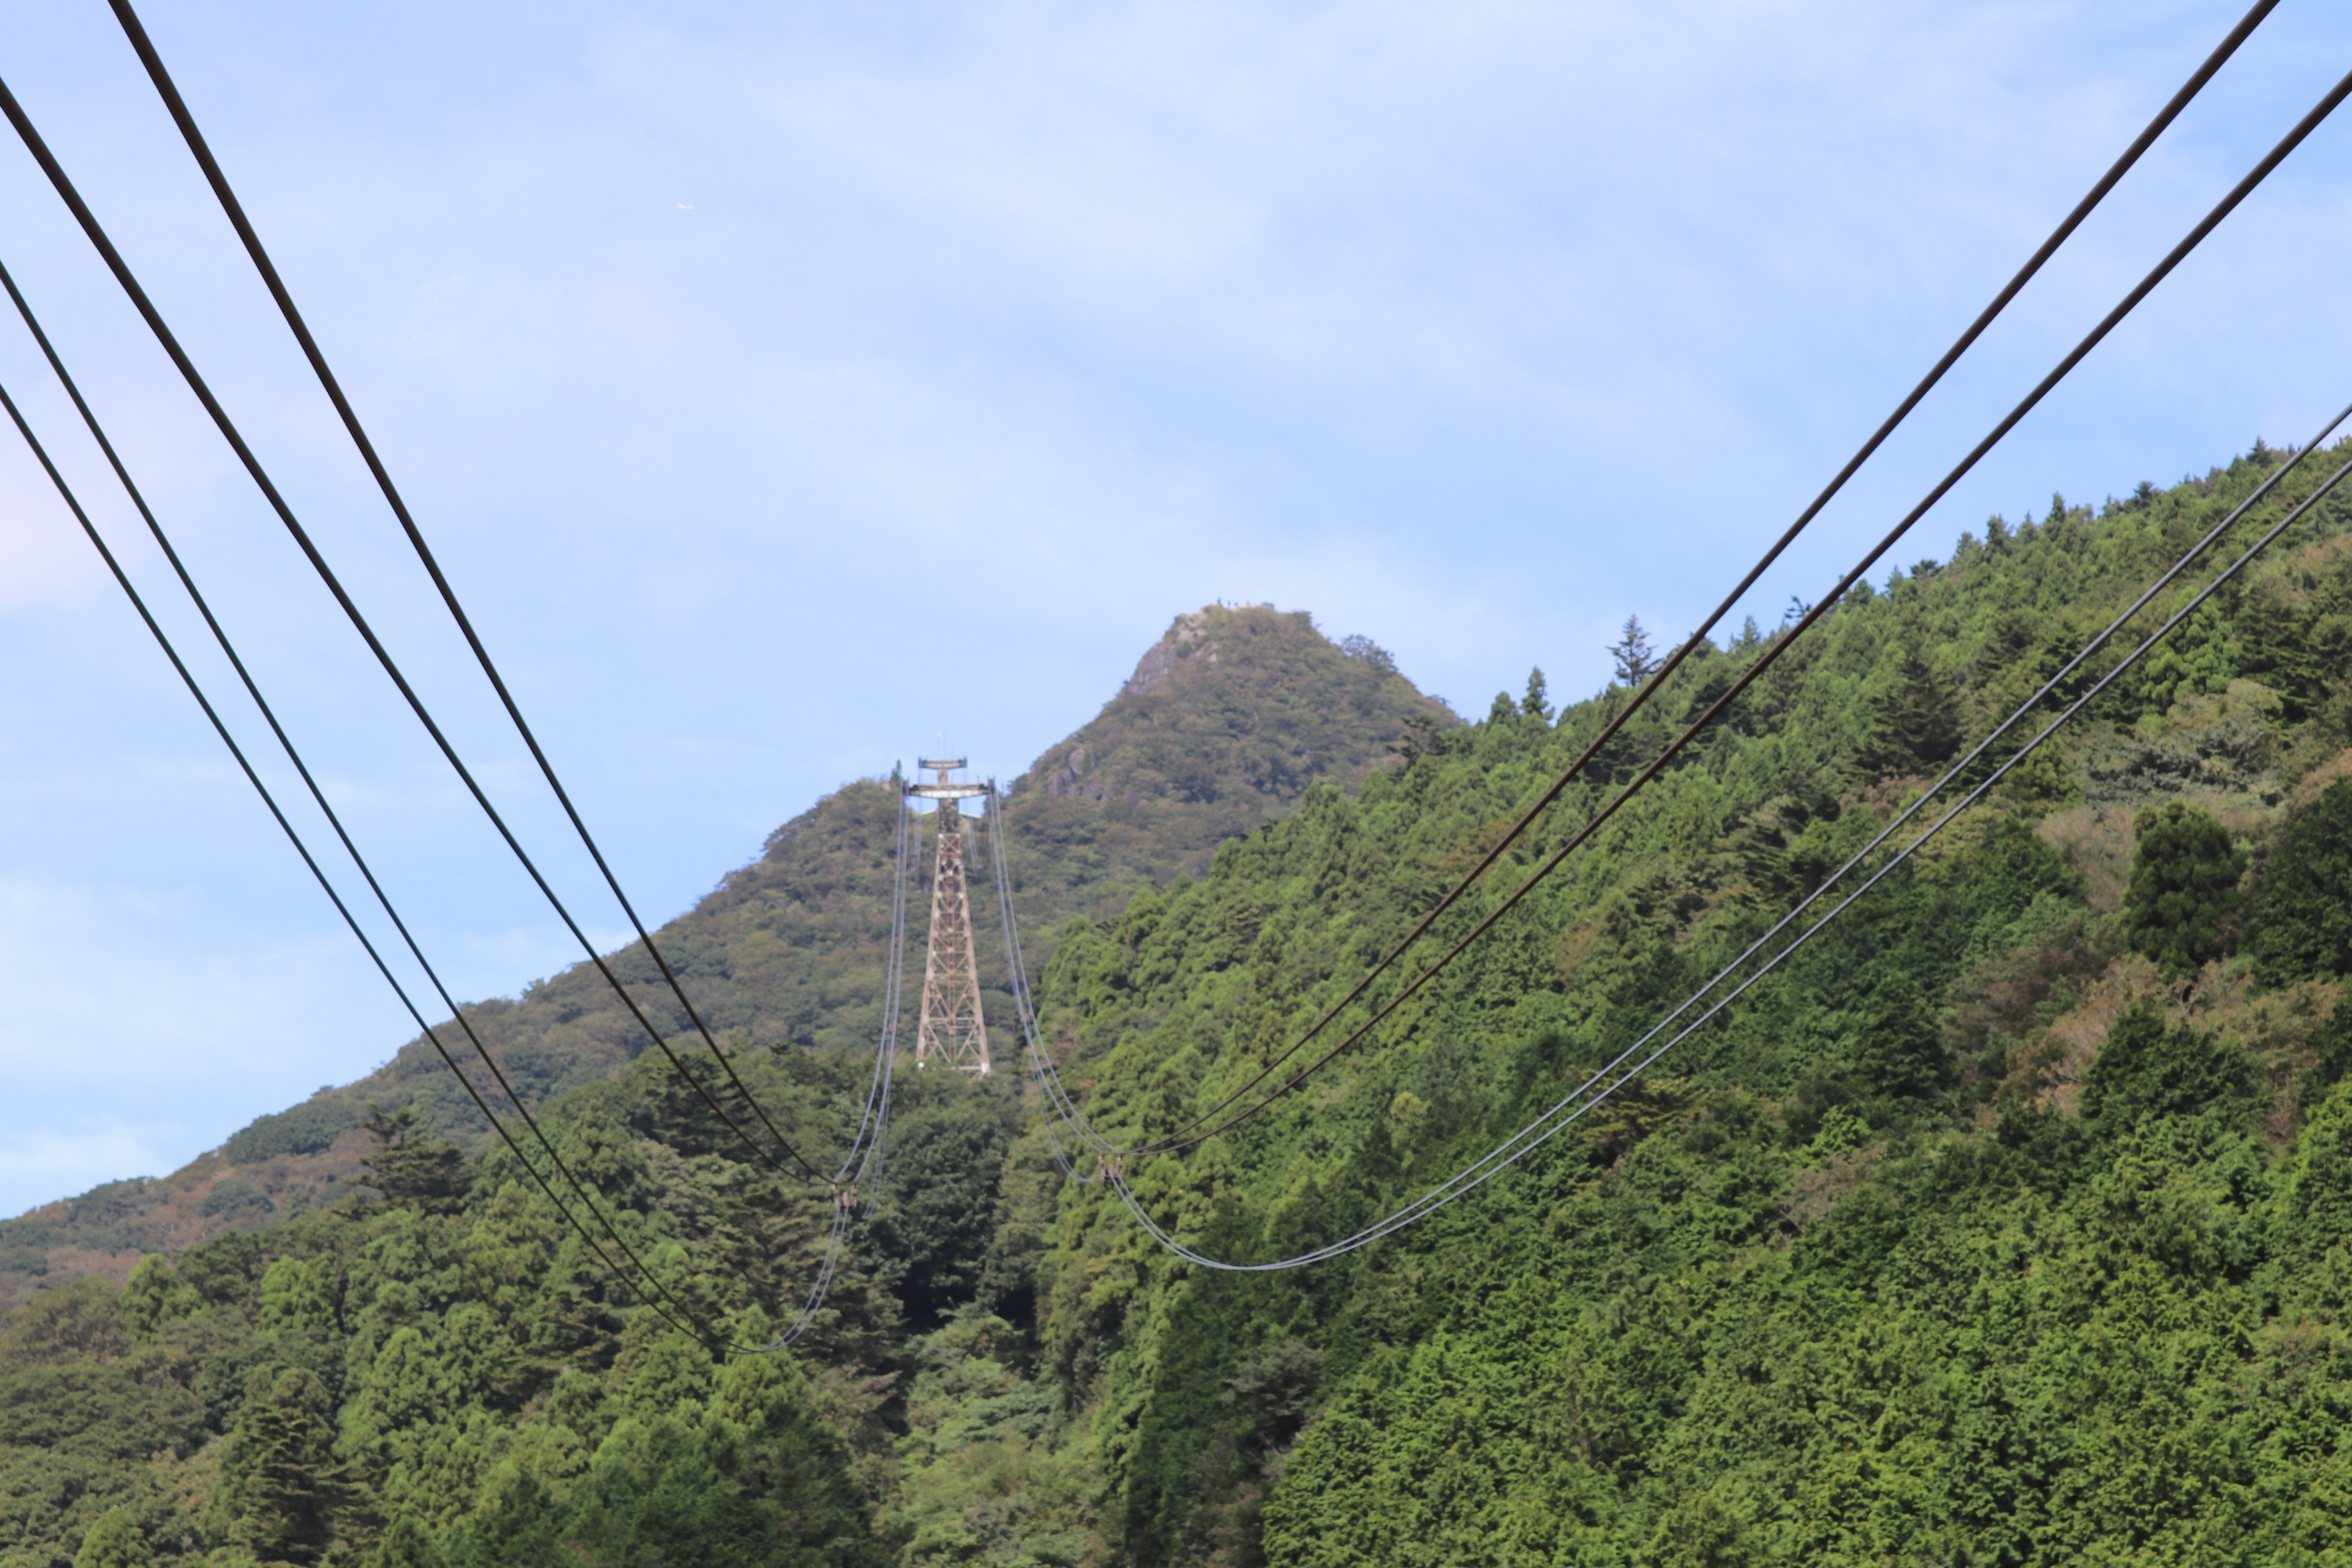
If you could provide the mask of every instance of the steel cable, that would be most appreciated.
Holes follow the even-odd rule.
[[[2278,0],[2258,0],[2050,235],[1816,496],[1681,645],[1633,689],[1624,705],[1610,716],[1586,747],[1470,869],[1357,984],[1261,1071],[1179,1133],[1209,1120],[1246,1093],[1319,1036],[1392,967],[1555,802],[1616,734],[1654,696],[1956,363],[2274,8]]]
[[[690,1070],[614,972],[517,838],[372,627],[156,309],[4,80],[0,80],[0,107],[147,324],[316,572],[482,811],[603,978],[678,1075],[755,1156],[781,1173],[786,1166],[748,1132]],[[815,1182],[826,1180],[780,1132],[689,1004],[687,1010],[729,1079],[787,1157]]]
[[[1223,1110],[1265,1080],[1324,1026],[1321,1023],[1213,1107],[1166,1138],[1118,1151],[1124,1156],[1174,1152],[1219,1135],[1284,1096],[1359,1041],[1445,969],[1518,903],[1656,776],[1812,626],[1819,623],[1892,547],[2000,441],[2352,92],[2352,74],[2347,74],[2244,176],[2122,300],[1846,574],[1754,660],[1635,777],[1468,931],[1329,1050],[1241,1112],[1202,1128]],[[1435,918],[1433,912],[1415,930],[1424,932]],[[1370,984],[1365,981],[1349,996],[1360,997]]]
[[[1831,889],[1926,804],[1977,761],[1994,740],[2015,725],[2230,527],[2272,484],[2241,505],[2033,696],[1798,907],[1612,1061],[1528,1124],[1419,1198],[1342,1240],[1297,1255],[1260,1264],[1213,1258],[1182,1244],[1146,1209],[1127,1182],[1119,1162],[1106,1159],[1105,1174],[1139,1223],[1161,1247],[1200,1266],[1228,1272],[1274,1272],[1322,1262],[1369,1245],[1456,1202],[1558,1135],[1722,1012],[1816,936],[1993,787],[2255,559],[2352,472],[2352,459],[2347,460],[2059,714],[1831,910],[1669,1039],[1635,1061],[1639,1053]]]
[[[619,1266],[571,1209],[501,1121],[476,1085],[439,1037],[324,871],[181,657],[5,386],[0,384],[0,403],[46,474],[254,789],[370,959],[488,1122],[559,1212],[617,1280],[636,1292],[647,1306],[681,1332],[715,1347],[725,1341],[706,1325],[687,1326],[693,1316],[583,1194],[582,1200],[639,1272],[635,1275]],[[509,1087],[508,1096],[520,1109]]]
[[[725,1072],[734,1089],[781,1147],[814,1178],[817,1173],[793,1151],[730,1062],[620,883],[516,701],[416,523],[184,102],[134,11],[125,0],[111,0],[114,13],[348,432],[517,731],[635,932],[680,1005]]]
[[[0,400],[44,470],[273,816],[404,1005],[494,1131],[562,1216],[616,1278],[633,1289],[672,1326],[723,1352],[745,1353],[779,1349],[798,1338],[820,1309],[837,1268],[846,1227],[845,1207],[839,1201],[815,1285],[796,1322],[765,1347],[737,1346],[698,1319],[628,1242],[568,1163],[449,993],[323,792],[204,595],[5,264],[0,264],[0,289],[5,291],[257,710],[395,931],[509,1104],[579,1203],[635,1270],[622,1268],[566,1204],[496,1114],[391,970],[256,771],[13,400],[0,387]],[[888,1068],[895,1057],[895,993],[886,1003],[884,1029],[864,1110],[835,1183],[873,1157],[887,1112]],[[907,816],[902,803],[898,815],[890,969],[895,974],[903,961]]]

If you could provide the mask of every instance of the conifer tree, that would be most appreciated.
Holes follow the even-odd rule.
[[[2352,780],[2340,780],[2327,788],[2289,827],[2265,867],[2248,913],[2245,947],[2263,984],[2280,985],[2312,977],[2352,975]]]
[[[365,1127],[376,1142],[365,1162],[371,1181],[390,1203],[439,1212],[452,1207],[464,1192],[465,1181],[464,1154],[425,1127],[413,1106],[390,1111],[373,1105]]]
[[[1615,678],[1620,684],[1636,688],[1658,668],[1648,633],[1636,616],[1629,615],[1622,627],[1620,638],[1609,647],[1614,665]]]
[[[2142,810],[2135,823],[2137,842],[2125,902],[2125,933],[2134,950],[2156,961],[2168,975],[2177,978],[2194,973],[2224,951],[2228,921],[2236,910],[2245,859],[2219,823],[2206,812],[2177,800]]]
[[[130,1508],[117,1507],[103,1514],[88,1531],[73,1562],[73,1568],[152,1568],[155,1559],[145,1536]]]
[[[1866,767],[1884,774],[1906,774],[1947,762],[1959,751],[1959,723],[1955,699],[1915,643],[1906,643],[1895,658],[1890,683],[1871,700],[1872,735],[1862,760]]]
[[[298,1368],[257,1373],[246,1409],[226,1444],[222,1500],[230,1515],[228,1538],[262,1563],[317,1563],[333,1541],[333,1512],[341,1498],[341,1469],[334,1458],[332,1407],[327,1389],[316,1373]]]
[[[1531,669],[1526,691],[1520,701],[1520,712],[1524,715],[1549,721],[1551,715],[1545,676],[1540,668],[1537,667]]]

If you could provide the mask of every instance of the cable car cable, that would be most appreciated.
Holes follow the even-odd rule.
[[[2252,496],[2194,546],[2186,557],[2085,647],[2083,652],[1898,818],[1756,944],[1735,959],[1619,1056],[1527,1125],[1423,1196],[1339,1242],[1286,1258],[1251,1265],[1213,1258],[1182,1245],[1147,1211],[1128,1184],[1119,1162],[1106,1159],[1104,1173],[1138,1221],[1164,1247],[1202,1267],[1231,1272],[1274,1272],[1320,1262],[1366,1246],[1457,1201],[1559,1134],[1716,1016],[1811,940],[1977,801],[2101,694],[2352,473],[2349,458],[2321,483],[2030,740],[1838,904],[1668,1041],[1635,1061],[1634,1056],[1811,904],[1968,766],[2114,634],[2252,504]]]
[[[651,1293],[611,1258],[564,1202],[493,1111],[479,1090],[434,1030],[331,882],[209,700],[12,398],[0,384],[0,403],[177,673],[318,883],[406,1010],[490,1125],[562,1215],[616,1279],[632,1289],[670,1326],[709,1345],[724,1342],[707,1328],[689,1328],[663,1305],[662,1297],[677,1305],[680,1316],[693,1317],[614,1232],[614,1239],[641,1272]]]
[[[1813,626],[1819,623],[1893,546],[2074,368],[2352,92],[2352,74],[2347,74],[2109,311],[2107,315],[1843,577],[1741,672],[1726,689],[1615,796],[1538,867],[1535,871],[1439,958],[1425,968],[1337,1045],[1252,1106],[1202,1131],[1196,1131],[1262,1081],[1306,1043],[1303,1037],[1220,1102],[1165,1139],[1119,1152],[1129,1155],[1173,1152],[1223,1132],[1293,1089],[1330,1060],[1349,1048],[1447,967],[1518,903],[1656,775]]]
[[[514,835],[346,590],[111,242],[5,82],[0,79],[0,112],[9,120],[158,340],[293,538],[467,790],[593,965],[671,1066],[741,1142],[763,1162],[782,1173],[785,1165],[747,1131],[695,1076],[628,992]],[[733,1065],[705,1028],[701,1031],[723,1070],[784,1153],[811,1178],[821,1183],[826,1178],[785,1139],[735,1071]]]
[[[353,442],[509,716],[604,881],[669,988],[740,1096],[776,1141],[795,1161],[800,1160],[735,1070],[629,899],[499,672],[381,458],[134,11],[125,0],[111,0],[112,9]],[[801,1161],[810,1176],[818,1173]]]
[[[1209,1121],[1323,1033],[1412,947],[1496,863],[1674,674],[2025,287],[2273,10],[2278,0],[2259,0],[2143,130],[1914,387],[1685,640],[1633,690],[1623,707],[1610,716],[1586,747],[1456,884],[1341,997],[1261,1072],[1199,1118]]]

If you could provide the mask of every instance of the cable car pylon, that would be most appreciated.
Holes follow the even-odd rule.
[[[919,1069],[935,1062],[977,1076],[990,1075],[992,1064],[976,972],[965,876],[966,829],[959,801],[989,795],[993,784],[957,780],[967,758],[919,759],[918,767],[938,775],[933,780],[907,786],[909,796],[936,801],[937,843],[930,922],[916,1056]]]

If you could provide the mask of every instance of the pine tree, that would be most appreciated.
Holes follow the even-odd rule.
[[[221,1500],[232,1515],[227,1535],[261,1563],[305,1565],[318,1562],[333,1541],[332,1514],[341,1498],[341,1471],[332,1453],[335,1436],[330,1394],[318,1375],[304,1369],[258,1373],[245,1411],[226,1441]]]
[[[2228,921],[2236,910],[2245,859],[2221,825],[2206,812],[2176,800],[2143,810],[2136,820],[2137,847],[2125,902],[2125,933],[2133,949],[2156,961],[2167,974],[2177,978],[2195,972],[2224,951]]]
[[[1619,683],[1628,687],[1637,687],[1655,672],[1658,663],[1654,654],[1649,635],[1636,616],[1628,616],[1619,639],[1607,649],[1614,660],[1615,678]]]
[[[1891,680],[1872,700],[1872,734],[1862,758],[1865,767],[1881,773],[1901,775],[1948,761],[1959,749],[1958,714],[1954,698],[1915,644],[1906,644],[1895,659]]]
[[[1551,715],[1545,676],[1540,667],[1531,668],[1526,691],[1521,700],[1519,709],[1523,715],[1542,719],[1549,722]]]
[[[2281,985],[2313,977],[2352,974],[2352,780],[2340,780],[2328,787],[2289,827],[2265,866],[2248,913],[2245,948],[2264,984]]]
[[[380,1106],[371,1106],[365,1127],[376,1142],[364,1163],[372,1183],[389,1203],[436,1212],[453,1208],[463,1194],[467,1180],[462,1152],[428,1131],[412,1106],[387,1112]]]
[[[88,1531],[73,1562],[73,1568],[152,1568],[156,1559],[131,1509],[117,1507],[103,1514]]]

